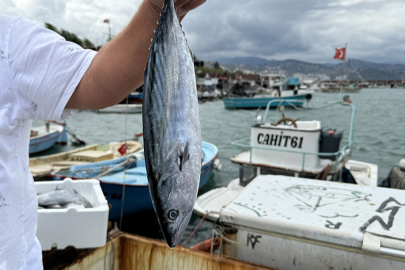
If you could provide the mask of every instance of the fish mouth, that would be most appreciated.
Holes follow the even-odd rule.
[[[170,248],[172,248],[176,247],[179,243],[181,239],[180,237],[167,237],[165,236],[166,241]]]

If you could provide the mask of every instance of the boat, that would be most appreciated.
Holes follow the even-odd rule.
[[[305,103],[311,99],[314,92],[306,89],[300,89],[300,84],[298,78],[288,78],[283,82],[272,85],[269,89],[265,88],[259,88],[253,92],[246,93],[247,90],[243,90],[244,96],[238,96],[234,95],[223,99],[224,104],[225,108],[231,109],[246,108],[251,108],[266,107],[271,101],[271,108],[282,106],[302,107]]]
[[[141,151],[135,154],[137,160],[135,168],[130,169],[107,176],[99,177],[100,184],[105,196],[112,207],[109,214],[109,219],[116,219],[120,217],[122,212],[124,216],[143,211],[153,209],[148,186],[148,183],[143,151]],[[206,184],[213,174],[213,170],[219,166],[218,151],[217,147],[210,143],[202,141],[202,148],[204,156],[201,171],[199,188],[202,188]],[[125,200],[123,195],[125,190]],[[125,203],[123,206],[123,199]]]
[[[405,219],[405,208],[404,190],[356,185],[276,175],[259,175],[230,202],[220,210],[215,236],[219,235],[226,239],[222,243],[222,254],[240,260],[283,269],[356,269],[360,270],[377,269],[405,269],[405,233],[403,226]]]
[[[143,97],[143,92],[135,91],[131,93],[128,97],[130,100],[133,99],[140,101],[140,103],[142,103]]]
[[[339,102],[330,102],[326,106],[339,106],[343,108],[351,108],[350,128],[347,139],[343,139],[342,131],[331,128],[322,128],[320,121],[298,121],[287,118],[282,112],[282,118],[278,120],[279,114],[276,110],[274,124],[267,120],[270,104],[267,107],[263,117],[258,115],[255,123],[251,128],[251,138],[239,140],[232,142],[235,154],[230,160],[239,166],[239,178],[231,181],[227,187],[223,187],[212,190],[198,197],[193,210],[201,216],[207,215],[208,219],[214,221],[218,219],[219,210],[237,196],[250,181],[261,175],[281,175],[356,184],[375,187],[378,179],[378,165],[351,160],[351,150],[353,134],[354,110],[354,105],[343,100]],[[242,147],[242,153],[237,152]]]
[[[113,106],[97,110],[98,113],[131,113],[129,114],[138,113],[142,113],[142,104],[118,104]]]
[[[243,262],[217,254],[212,254],[180,246],[170,249],[165,242],[118,231],[118,232],[109,235],[107,244],[103,247],[95,249],[79,250],[67,250],[59,252],[50,252],[44,253],[43,260],[46,269],[55,269],[74,270],[85,269],[89,270],[110,269],[165,269],[188,270],[192,269],[207,270],[225,270],[229,269],[240,270],[263,270],[276,269]],[[53,267],[56,263],[58,267]]]
[[[87,164],[99,165],[99,162],[108,161],[120,161],[122,157],[118,150],[123,148],[124,142],[113,142],[107,145],[100,145],[96,144],[75,149],[70,151],[44,156],[32,158],[29,159],[29,168],[33,177],[37,180],[45,177],[49,179],[58,178],[62,179],[67,177],[58,173],[65,171],[68,173],[72,166],[77,166]],[[128,141],[127,145],[126,155],[131,155],[142,149],[141,144],[135,141]]]
[[[343,82],[322,82],[319,87],[319,91],[325,93],[338,93],[342,91],[344,93],[359,93],[363,88],[365,88],[360,85],[356,84],[350,84]]]
[[[54,144],[59,143],[63,145],[67,144],[67,137],[66,126],[55,125],[48,122],[43,126],[31,128],[30,139],[29,150],[29,154],[36,154],[42,152],[51,148]]]

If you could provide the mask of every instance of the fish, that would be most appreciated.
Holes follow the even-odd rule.
[[[78,205],[82,205],[86,208],[93,208],[92,204],[75,190],[71,191],[67,190],[55,190],[50,192],[49,192],[38,195],[38,205],[45,208],[58,209],[63,208],[63,205],[74,204]]]
[[[198,110],[198,101],[194,65],[191,52],[175,10],[173,0],[165,0],[162,12],[150,46],[147,64],[144,74],[144,89],[143,110],[142,114],[143,125],[145,163],[151,198],[156,216],[168,245],[172,248],[179,244],[191,217],[198,190],[201,171],[202,149],[200,121]]]

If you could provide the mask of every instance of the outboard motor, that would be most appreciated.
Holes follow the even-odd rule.
[[[322,153],[334,153],[339,151],[340,147],[340,143],[342,139],[343,135],[343,131],[341,130],[334,129],[325,127],[326,128],[322,128],[322,130],[320,140],[320,148],[319,152]],[[321,160],[322,159],[327,159],[334,160],[336,159],[336,155],[326,155],[324,156],[320,155]]]

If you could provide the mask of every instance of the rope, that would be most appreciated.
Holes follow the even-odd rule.
[[[184,246],[189,242],[203,222],[209,214],[219,214],[218,212],[212,211],[211,212],[207,212],[203,217],[194,230],[190,235],[182,244]]]
[[[66,130],[79,144],[83,145],[87,144],[84,141],[77,137],[77,135],[65,124],[67,123],[62,123],[55,121],[51,120],[47,120],[47,122],[55,124],[62,126],[64,126]]]
[[[126,179],[126,170],[124,170],[124,179],[122,191],[122,202],[121,207],[120,222],[120,226],[119,227],[121,231],[122,225],[123,214],[124,208],[125,197]],[[125,118],[125,132],[124,136],[125,140],[125,145],[127,145],[127,121],[128,109],[128,105],[129,99],[127,95],[126,99],[126,103]]]

